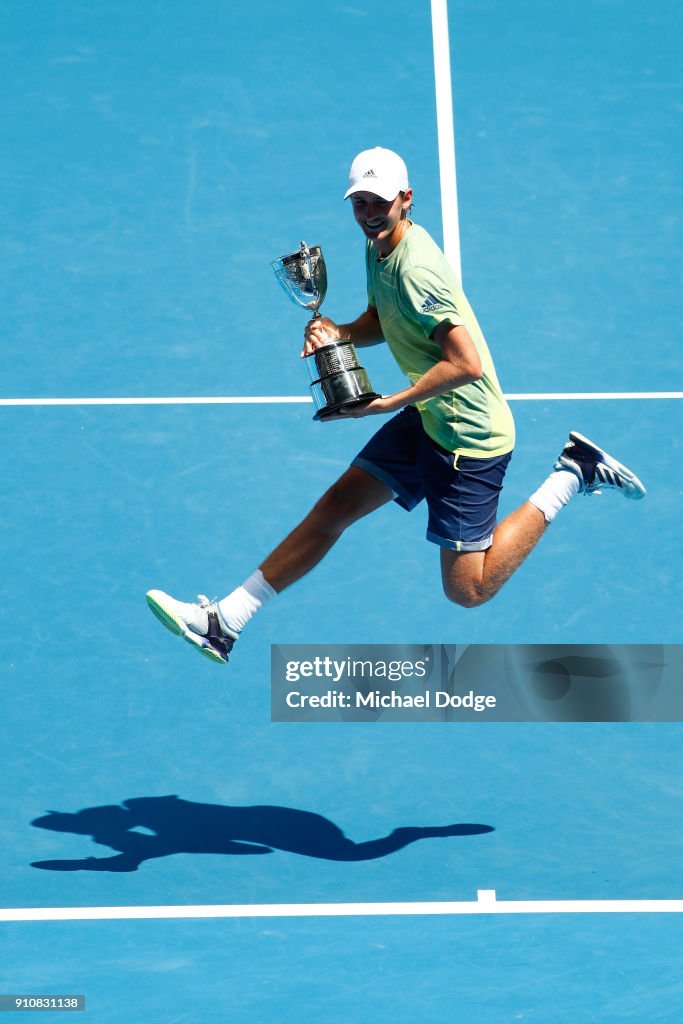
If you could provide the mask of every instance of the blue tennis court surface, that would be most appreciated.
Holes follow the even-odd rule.
[[[424,541],[425,516],[388,507],[350,532],[316,571],[266,608],[241,637],[228,670],[213,666],[159,628],[143,601],[152,586],[191,600],[198,591],[221,596],[246,577],[347,465],[377,424],[366,421],[317,425],[307,404],[0,406],[4,590],[0,652],[5,682],[0,907],[49,908],[467,901],[490,889],[502,900],[679,900],[681,733],[679,724],[275,724],[270,721],[270,644],[680,643],[680,400],[644,396],[680,390],[680,10],[669,0],[647,10],[627,0],[580,0],[569,18],[545,4],[452,1],[449,9],[464,281],[513,404],[519,438],[500,504],[504,516],[546,476],[571,427],[596,440],[634,468],[649,489],[646,502],[577,498],[494,602],[469,612],[449,604],[440,592],[437,549]],[[304,240],[324,248],[330,284],[324,311],[343,321],[365,306],[362,239],[342,198],[349,161],[358,150],[381,143],[404,154],[415,186],[414,219],[442,238],[430,10],[401,1],[362,5],[124,3],[3,4],[2,179],[3,399],[304,396],[308,379],[297,353],[305,316],[285,301],[268,264]],[[679,1024],[683,1010],[680,913],[553,914],[3,922],[0,993],[83,992],[92,1022],[416,1022]],[[380,347],[363,358],[378,391],[396,390],[401,377]]]

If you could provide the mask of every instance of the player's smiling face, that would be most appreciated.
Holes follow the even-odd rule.
[[[405,224],[405,219],[412,200],[412,190],[410,189],[398,194],[392,201],[384,200],[379,196],[369,192],[356,192],[351,197],[354,217],[366,236],[372,241],[380,255],[388,255],[395,247],[402,236]]]

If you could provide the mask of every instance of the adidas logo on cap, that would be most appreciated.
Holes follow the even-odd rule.
[[[374,170],[374,169],[371,168],[364,173],[363,176],[365,178],[371,177],[376,178],[377,176]]]

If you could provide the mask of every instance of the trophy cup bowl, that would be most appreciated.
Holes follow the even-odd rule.
[[[362,406],[380,396],[372,388],[367,372],[360,364],[353,344],[348,341],[334,340],[313,352],[306,360],[311,380],[310,388],[316,409],[313,419],[323,420],[347,413],[354,407]],[[327,272],[322,252],[319,246],[308,247],[302,240],[299,250],[270,263],[280,284],[294,303],[313,312],[312,321],[320,317],[319,308],[327,293]]]

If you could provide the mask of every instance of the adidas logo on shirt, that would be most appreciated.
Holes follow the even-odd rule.
[[[427,298],[420,308],[423,313],[430,313],[443,308],[443,303],[429,292]]]

